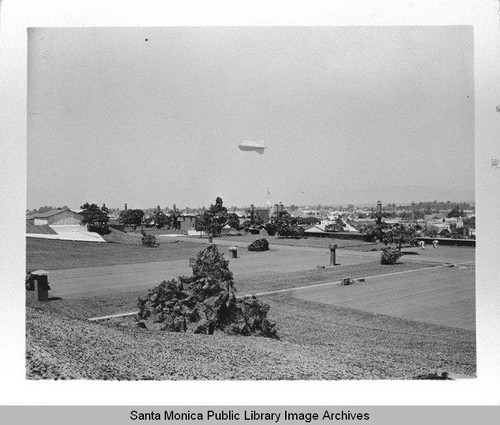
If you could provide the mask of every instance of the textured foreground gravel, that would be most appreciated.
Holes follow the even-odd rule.
[[[27,379],[161,380],[298,380],[373,379],[410,379],[415,375],[444,371],[470,375],[475,373],[475,334],[450,328],[435,327],[383,316],[375,317],[369,314],[324,306],[315,312],[307,302],[277,297],[270,297],[271,310],[280,325],[282,339],[278,341],[259,337],[246,337],[191,335],[136,329],[132,318],[93,323],[27,307]]]
[[[191,335],[143,331],[130,328],[120,329],[111,325],[96,324],[62,317],[54,314],[28,309],[27,324],[29,344],[27,348],[28,378],[123,380],[154,379],[160,380],[167,379],[185,380],[204,379],[333,379],[346,377],[345,373],[328,359],[320,359],[311,348],[263,338]]]

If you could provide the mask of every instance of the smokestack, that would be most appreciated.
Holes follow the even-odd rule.
[[[377,223],[380,224],[381,224],[382,220],[382,205],[381,201],[378,201],[377,204],[377,214],[376,212],[377,218]]]
[[[411,215],[412,221],[415,221],[415,203],[416,202],[412,201],[411,206]]]
[[[127,205],[125,202],[124,206],[124,210],[127,211]]]
[[[158,210],[156,211],[161,212],[160,206],[158,204],[157,209]]]

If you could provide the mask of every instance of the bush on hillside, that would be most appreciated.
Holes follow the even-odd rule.
[[[269,242],[264,237],[263,239],[259,239],[248,245],[248,250],[251,251],[264,251],[269,250]]]
[[[156,239],[157,238],[153,235],[148,235],[144,233],[143,234],[141,240],[142,246],[151,247],[157,246]]]
[[[201,334],[213,334],[218,331],[233,335],[253,335],[277,338],[275,324],[270,323],[266,316],[270,307],[255,297],[236,298],[232,272],[228,268],[229,261],[219,252],[215,245],[211,245],[198,253],[197,258],[190,258],[190,265],[193,271],[193,275],[189,277],[181,277],[168,281],[164,281],[158,286],[149,290],[147,295],[140,297],[138,301],[139,312],[138,317],[140,327],[177,332],[191,332]]]
[[[229,268],[229,261],[225,259],[223,254],[219,251],[215,245],[209,245],[208,247],[200,251],[195,258],[190,258],[189,265],[192,268],[193,276],[200,278],[210,278],[221,281],[232,283],[233,275]]]

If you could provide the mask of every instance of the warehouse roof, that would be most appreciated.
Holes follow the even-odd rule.
[[[53,216],[59,214],[63,212],[69,211],[75,214],[80,214],[69,209],[62,209],[60,210],[53,210],[46,212],[42,213],[38,213],[26,215],[26,219],[39,218],[45,218]]]

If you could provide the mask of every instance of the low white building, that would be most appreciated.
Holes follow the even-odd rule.
[[[82,214],[73,211],[68,209],[62,210],[53,210],[43,213],[37,213],[25,216],[27,223],[37,225],[79,225],[83,217]]]

